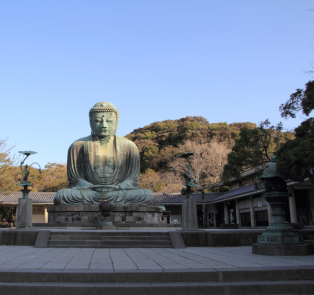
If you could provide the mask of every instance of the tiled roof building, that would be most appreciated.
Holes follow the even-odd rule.
[[[169,193],[171,194],[163,193],[155,193],[155,199],[157,204],[181,204],[182,200],[186,198],[185,196],[179,193]],[[54,197],[56,193],[54,192],[29,192],[29,198],[33,200],[33,204],[53,204]],[[8,195],[4,195],[0,194],[0,204],[18,204],[18,199],[22,197],[22,192],[15,192]],[[224,193],[205,193],[205,203],[208,203],[214,200],[218,197]],[[196,193],[192,195],[192,198],[196,200],[197,203],[202,203],[202,197],[201,193]]]
[[[254,183],[256,176],[256,172],[254,169],[244,173],[240,180],[232,180],[229,184],[230,191],[222,193],[205,193],[205,225],[210,226],[218,227],[223,223],[236,223],[243,227],[256,226],[267,226],[271,217],[271,211],[269,206],[263,196],[265,190],[262,182],[257,189]],[[309,225],[314,223],[314,188],[307,180],[301,183],[297,183],[287,182],[288,188],[291,195],[287,209],[287,221],[302,223]],[[182,200],[187,197],[179,193],[155,193],[156,204],[165,206],[167,211],[171,212],[171,220],[177,220],[180,224],[182,211],[181,208]],[[30,192],[29,196],[33,201],[33,222],[44,222],[41,215],[46,214],[48,207],[53,204],[54,197],[56,193],[52,192]],[[0,207],[6,206],[17,207],[18,199],[22,197],[22,192],[16,192],[8,195],[0,195]],[[203,224],[202,199],[202,193],[195,193],[191,197],[196,200],[199,224]],[[48,220],[46,216],[44,220]]]
[[[56,193],[54,192],[30,192],[29,194],[29,198],[33,200],[33,204],[53,204],[54,197]],[[4,195],[0,194],[0,204],[17,204],[19,198],[22,198],[22,193],[20,192],[15,192],[8,195]]]

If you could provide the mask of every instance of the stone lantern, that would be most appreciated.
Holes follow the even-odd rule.
[[[287,186],[285,181],[276,170],[276,157],[272,155],[271,162],[264,170],[262,176],[258,179],[265,181],[265,188],[266,192],[263,196],[269,204],[271,208],[271,212],[272,220],[264,233],[258,237],[258,244],[251,245],[253,254],[272,255],[312,255],[311,246],[303,243],[303,237],[298,234],[297,230],[294,230],[292,225],[289,224],[286,220],[285,204],[289,202],[289,194],[287,190]]]

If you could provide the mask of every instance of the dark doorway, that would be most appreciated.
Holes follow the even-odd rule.
[[[222,217],[221,219],[222,215],[219,213],[215,213],[216,227],[220,227],[221,221],[222,223]]]
[[[251,225],[250,212],[247,212],[239,214],[241,215],[241,226],[244,227],[251,227]]]
[[[268,210],[263,210],[261,211],[255,211],[256,226],[267,226],[269,225],[268,216]]]
[[[295,190],[296,209],[297,213],[297,219],[299,223],[303,223],[305,225],[309,225],[308,203],[307,196],[307,191],[303,190]]]
[[[203,227],[203,218],[202,207],[201,205],[197,205],[197,215],[198,225],[199,227]]]
[[[221,203],[217,203],[217,212],[219,213],[215,213],[216,227],[220,227],[220,224],[223,223],[224,215],[224,204],[222,201]]]

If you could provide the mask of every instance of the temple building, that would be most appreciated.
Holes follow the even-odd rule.
[[[239,225],[239,227],[266,227],[271,219],[270,207],[262,196],[264,192],[264,188],[261,183],[259,188],[255,188],[256,171],[253,169],[245,172],[240,180],[232,181],[229,184],[230,191],[222,193],[205,193],[205,226],[208,228],[217,228],[224,224],[235,225]],[[298,183],[287,181],[288,189],[291,195],[286,210],[287,214],[286,218],[289,222],[302,224],[306,226],[314,223],[313,215],[314,209],[314,188],[308,180]],[[181,208],[182,200],[186,197],[178,193],[155,193],[156,205],[164,205],[170,216],[165,215],[161,222],[171,224],[181,224]],[[30,192],[29,196],[33,201],[33,224],[48,223],[48,215],[47,208],[53,204],[56,192]],[[0,195],[0,207],[8,207],[15,208],[14,213],[17,209],[18,199],[22,197],[22,192],[17,192],[7,195]],[[201,193],[197,193],[192,196],[196,201],[199,227],[203,225],[202,203],[202,197]],[[7,222],[11,222],[14,227],[14,217],[2,216],[1,221],[5,218]]]

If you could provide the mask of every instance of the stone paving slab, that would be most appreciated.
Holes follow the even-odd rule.
[[[264,256],[252,254],[252,246],[238,247],[221,247],[217,248],[203,247],[195,248],[189,247],[185,249],[161,248],[105,248],[101,249],[89,248],[36,248],[29,246],[0,246],[0,268],[7,271],[14,270],[104,270],[112,271],[135,270],[150,270],[154,271],[163,270],[167,271],[174,270],[191,270],[212,269],[216,270],[223,269],[259,268],[280,267],[285,267],[289,268],[298,267],[314,266],[314,255],[304,257],[296,256]]]

